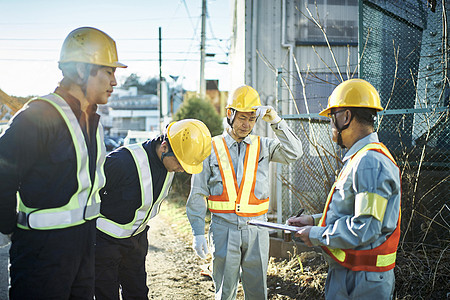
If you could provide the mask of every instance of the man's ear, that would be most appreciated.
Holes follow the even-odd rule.
[[[160,148],[163,153],[166,153],[168,150],[168,145],[166,140],[163,140],[161,143],[161,144]]]
[[[345,125],[349,124],[352,118],[352,114],[351,110],[346,110],[344,114],[345,114],[344,125]]]
[[[231,109],[227,109],[227,118],[231,118],[232,117],[232,113]]]
[[[78,76],[81,80],[85,80],[86,76],[87,76],[86,72],[86,68],[84,64],[78,63],[76,64],[76,68]]]

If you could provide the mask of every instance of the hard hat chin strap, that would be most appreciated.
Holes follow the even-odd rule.
[[[339,127],[336,120],[337,119],[333,119],[334,126],[335,126],[338,132],[337,144],[342,148],[346,148],[347,147],[343,144],[342,135],[341,136],[342,131],[348,128],[353,118],[353,114],[352,112],[351,117],[348,123],[340,128]]]
[[[228,108],[227,111],[227,122],[232,129],[232,125],[236,114],[236,110],[231,108]]]
[[[233,124],[236,113],[236,110],[231,108],[228,108],[227,113],[227,122],[229,125],[231,129],[232,132],[233,130]],[[251,134],[251,132],[250,132],[247,136]]]
[[[161,162],[163,162],[163,159],[166,157],[175,156],[174,152],[170,151],[169,151],[165,153],[163,152],[161,155]]]

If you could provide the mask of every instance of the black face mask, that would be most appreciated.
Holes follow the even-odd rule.
[[[338,132],[338,136],[337,143],[341,148],[346,148],[344,144],[343,145],[342,134],[341,136],[342,131],[348,128],[353,118],[354,115],[351,111],[351,117],[349,123],[345,125],[340,128],[337,123],[336,116],[336,114],[342,112],[346,111],[347,110],[342,110],[340,111],[339,111],[331,113],[328,114],[332,121]]]

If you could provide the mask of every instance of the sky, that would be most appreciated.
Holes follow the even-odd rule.
[[[0,88],[9,95],[18,96],[43,95],[54,91],[62,76],[57,64],[62,44],[68,33],[79,27],[88,26],[98,28],[112,37],[116,42],[120,62],[128,65],[128,69],[116,69],[116,75],[119,85],[132,73],[138,75],[143,82],[152,77],[159,77],[159,48],[158,39],[160,26],[162,34],[162,76],[166,77],[169,85],[181,85],[188,90],[198,90],[200,73],[201,0],[43,0],[0,0]],[[229,39],[231,31],[230,0],[207,0],[206,40],[206,53],[216,55],[207,57],[205,67],[205,79],[219,79],[219,89],[225,91],[229,89],[228,61]],[[176,82],[170,76],[179,76]]]

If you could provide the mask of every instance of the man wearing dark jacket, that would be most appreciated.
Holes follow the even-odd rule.
[[[9,293],[11,299],[94,299],[94,263],[95,221],[100,211],[100,198],[98,192],[104,184],[103,164],[106,155],[103,139],[103,132],[96,109],[98,104],[105,104],[117,84],[114,73],[117,67],[127,67],[118,61],[115,40],[96,28],[83,27],[73,31],[67,36],[62,47],[59,65],[64,77],[55,92],[45,96],[32,99],[14,116],[5,132],[0,138],[0,233],[11,235],[10,264],[11,287]]]
[[[172,123],[168,126],[166,134],[143,143],[129,145],[122,147],[108,155],[105,164],[106,185],[101,191],[101,216],[97,221],[96,266],[96,279],[95,296],[97,300],[108,299],[119,299],[119,288],[121,288],[122,299],[147,299],[148,289],[146,282],[145,259],[148,249],[147,233],[149,220],[158,214],[161,203],[167,195],[175,172],[185,172],[192,174],[201,172],[203,160],[211,153],[211,135],[205,124],[198,120],[187,119]]]

